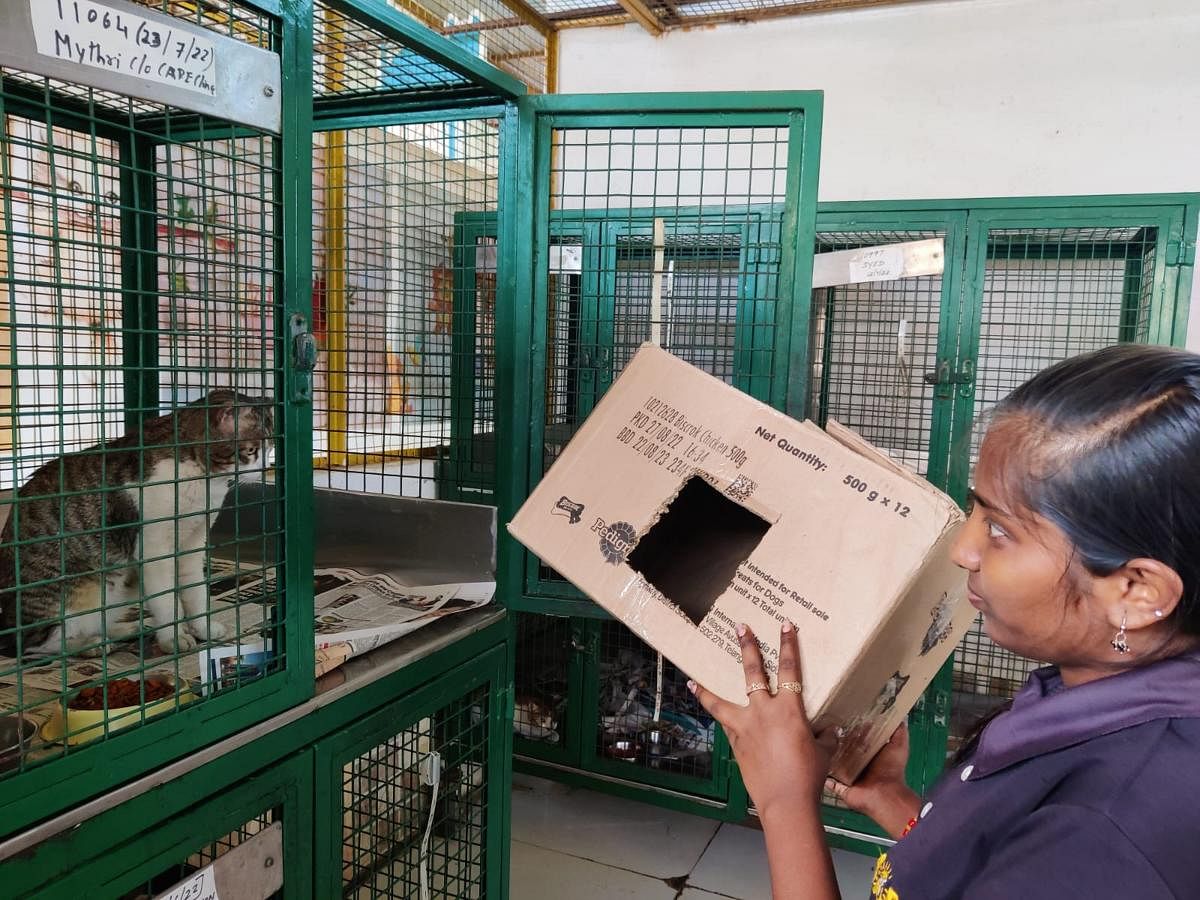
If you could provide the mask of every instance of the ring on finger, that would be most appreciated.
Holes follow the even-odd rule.
[[[769,691],[769,685],[765,683],[756,681],[747,683],[746,692],[747,696],[748,696],[758,691]]]
[[[778,686],[779,690],[786,690],[795,694],[802,694],[803,690],[801,682],[790,681],[788,682],[780,682]]]

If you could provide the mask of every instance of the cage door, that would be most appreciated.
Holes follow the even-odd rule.
[[[956,368],[959,373],[949,467],[949,488],[960,499],[970,482],[985,429],[977,424],[1003,397],[1035,373],[1063,359],[1118,343],[1169,343],[1183,340],[1174,334],[1176,297],[1166,287],[1177,283],[1169,271],[1182,263],[1177,247],[1172,248],[1170,237],[1182,229],[1182,209],[1125,207],[1051,210],[1038,215],[1023,211],[993,211],[970,214],[967,266],[974,274],[964,299],[964,319]],[[956,746],[977,716],[1014,695],[1039,662],[1018,657],[993,643],[979,621],[964,637],[954,657],[950,751]]]
[[[781,409],[803,410],[805,404],[808,309],[820,120],[820,95],[793,92],[728,95],[676,94],[536,97],[522,102],[532,117],[533,190],[520,192],[511,247],[531,238],[531,251],[519,266],[515,298],[530,297],[533,354],[513,364],[521,382],[515,385],[510,421],[516,429],[529,422],[528,439],[513,440],[505,450],[514,486],[514,507],[541,477],[642,342],[654,340],[717,377]],[[556,600],[529,608],[567,612],[557,601],[579,600],[579,593],[520,549],[510,546],[508,559],[526,575],[510,594],[515,605],[524,605],[525,595]],[[551,251],[562,234],[579,235],[583,245],[571,257]],[[574,608],[588,615],[587,603]]]

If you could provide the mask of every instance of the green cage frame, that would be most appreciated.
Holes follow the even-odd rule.
[[[497,504],[501,521],[510,520],[542,472],[542,460],[529,449],[543,446],[545,415],[547,261],[551,236],[568,236],[560,212],[549,209],[553,136],[555,129],[754,127],[787,128],[788,174],[778,234],[781,253],[772,347],[743,344],[734,350],[741,367],[737,375],[739,385],[779,409],[803,409],[805,380],[794,378],[794,372],[807,370],[808,323],[793,311],[803,311],[811,280],[811,253],[823,102],[820,92],[766,92],[747,94],[644,94],[529,97],[519,105],[520,119],[516,203],[502,209],[499,225],[524,223],[509,276],[502,275],[497,306],[511,312],[512,318],[504,323],[497,317],[498,370],[497,396],[509,402],[498,420],[514,423],[513,439],[497,441],[506,451],[497,462]],[[505,534],[499,545],[500,590],[512,608],[558,614],[594,614],[592,605],[571,588],[541,584],[533,557]],[[580,222],[601,245],[617,236],[618,228],[601,234],[605,219],[634,214],[634,210],[572,211],[571,228]],[[611,331],[611,312],[597,311],[599,346]],[[673,216],[691,217],[704,228],[706,210],[686,208],[670,211]],[[731,206],[726,214],[757,215],[750,207]],[[602,379],[585,392],[597,397],[608,384]],[[486,227],[486,221],[463,219],[474,229]],[[502,362],[498,353],[507,344],[511,355]],[[653,218],[653,209],[635,213]]]
[[[320,5],[379,32],[447,72],[445,89],[381,95],[345,93],[314,98],[314,3],[310,0],[244,0],[244,5],[272,18],[283,75],[283,129],[274,139],[280,170],[274,188],[280,215],[276,221],[274,241],[280,275],[273,289],[278,300],[275,342],[284,349],[276,391],[283,414],[276,427],[288,450],[280,462],[278,483],[286,500],[281,527],[287,547],[280,561],[286,585],[284,620],[288,666],[285,670],[239,690],[151,722],[81,752],[37,766],[5,780],[0,812],[5,817],[0,836],[14,834],[38,822],[304,702],[313,695],[312,609],[312,371],[294,339],[308,330],[312,306],[312,137],[315,131],[391,123],[494,116],[512,128],[517,119],[510,103],[526,91],[520,82],[379,0],[331,0]],[[157,308],[144,300],[155,295],[156,268],[141,250],[122,254],[123,323],[142,338],[126,342],[124,365],[137,366],[124,385],[128,409],[142,408],[142,398],[158,398],[152,361],[157,359]],[[154,247],[154,193],[145,182],[121,186],[150,205],[126,210],[121,217],[122,242],[138,248]],[[102,113],[65,102],[54,121],[93,132],[103,132]],[[173,117],[169,139],[179,141],[203,134],[203,116]],[[126,141],[121,148],[124,161],[153,160],[154,140]],[[137,129],[151,134],[156,122],[149,116]],[[502,175],[516,169],[510,158]],[[507,192],[509,179],[502,177],[501,192]]]
[[[484,759],[476,761],[485,766],[486,818],[482,824],[483,838],[481,869],[485,896],[503,896],[502,885],[506,885],[509,829],[506,816],[502,821],[500,814],[508,810],[508,799],[497,795],[508,791],[511,780],[503,774],[509,768],[508,741],[503,738],[508,693],[502,689],[508,670],[507,649],[501,646],[485,651],[479,657],[452,670],[398,702],[391,703],[317,744],[315,761],[319,779],[314,821],[317,874],[314,896],[334,897],[343,893],[343,766],[425,717],[433,717],[436,731],[453,728],[438,718],[445,706],[480,689],[488,690],[488,710],[479,725],[486,742]]]
[[[302,754],[291,756],[268,769],[227,788],[237,793],[234,801],[219,795],[190,809],[164,796],[170,792],[161,789],[85,823],[72,838],[38,848],[35,865],[6,866],[6,889],[12,897],[47,898],[81,896],[121,896],[261,814],[274,810],[283,821],[283,865],[287,867],[282,896],[288,899],[312,896],[311,873],[306,866],[288,866],[290,859],[309,860],[309,834],[313,802],[311,761]],[[97,851],[94,856],[87,855],[89,846]],[[162,818],[167,810],[174,814],[172,818]]]

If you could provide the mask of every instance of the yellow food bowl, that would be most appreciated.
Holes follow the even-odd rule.
[[[50,719],[42,726],[41,735],[45,741],[62,742],[72,746],[92,741],[114,732],[131,726],[195,700],[196,696],[186,689],[181,691],[172,675],[146,675],[145,682],[167,683],[172,686],[172,694],[144,705],[135,705],[96,710],[78,710],[67,708],[65,717],[62,703],[55,704]]]

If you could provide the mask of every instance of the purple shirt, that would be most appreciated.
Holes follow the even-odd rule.
[[[968,761],[943,775],[925,802],[917,826],[878,861],[872,896],[886,900],[934,900],[969,897],[973,900],[1059,900],[1112,897],[1159,900],[1200,897],[1200,654],[1189,654],[1064,690],[1056,667],[1034,671],[1009,710],[988,724]]]

